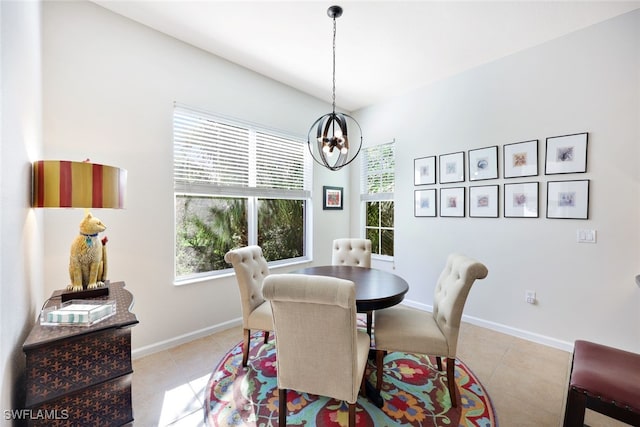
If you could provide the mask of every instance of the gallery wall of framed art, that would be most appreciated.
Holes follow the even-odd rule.
[[[501,210],[503,218],[540,218],[541,191],[545,194],[546,219],[589,219],[589,201],[590,179],[573,179],[567,175],[587,173],[588,132],[546,137],[543,156],[539,156],[540,143],[538,139],[509,143],[500,146],[496,145],[443,154],[414,158],[414,213],[415,217],[471,218],[499,218]],[[485,184],[484,181],[499,180],[502,168],[502,184]],[[544,159],[544,176],[540,175],[539,159]],[[461,186],[467,176],[469,186]],[[554,175],[563,175],[563,179],[556,179]],[[479,181],[484,185],[473,185]],[[422,186],[435,186],[428,189]]]

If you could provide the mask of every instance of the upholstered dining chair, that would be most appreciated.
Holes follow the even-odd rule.
[[[332,265],[343,265],[356,266],[370,268],[371,266],[371,261],[372,245],[371,240],[359,238],[341,238],[333,240],[332,261]]]
[[[440,275],[435,288],[432,313],[398,306],[376,311],[375,336],[377,379],[376,388],[380,390],[382,383],[383,359],[386,352],[398,351],[436,356],[438,369],[442,370],[442,357],[446,357],[447,381],[452,406],[457,408],[457,401],[454,370],[460,324],[464,305],[469,292],[475,280],[485,278],[488,273],[486,266],[475,260],[459,254],[450,254]]]
[[[251,330],[264,330],[264,343],[268,342],[269,332],[273,330],[273,324],[270,304],[265,300],[262,294],[263,279],[269,275],[269,269],[266,260],[263,255],[261,247],[254,245],[231,250],[225,254],[224,260],[233,266],[240,292],[243,321],[243,353],[242,366],[247,367]]]
[[[264,278],[263,295],[271,302],[276,338],[277,382],[279,390],[279,426],[285,426],[287,414],[287,391],[291,389],[301,392],[330,397],[347,402],[349,407],[349,427],[355,426],[355,410],[359,390],[364,387],[363,379],[370,343],[370,336],[357,328],[355,298],[355,286],[353,282],[332,277],[297,274],[274,274]]]

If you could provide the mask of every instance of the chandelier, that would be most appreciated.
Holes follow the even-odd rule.
[[[342,15],[343,9],[339,6],[333,5],[327,11],[328,16],[333,19],[333,77],[332,100],[332,112],[324,115],[317,119],[311,126],[308,133],[308,144],[309,150],[314,160],[321,165],[333,171],[338,170],[352,162],[357,157],[362,145],[362,136],[361,129],[357,121],[349,115],[344,113],[336,113],[336,95],[335,59],[336,45],[336,19]],[[358,144],[353,146],[349,143],[354,141]],[[352,132],[350,141],[348,130]]]

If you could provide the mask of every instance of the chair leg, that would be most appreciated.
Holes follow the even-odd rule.
[[[266,344],[268,342],[269,338],[269,331],[264,331],[264,343]]]
[[[376,390],[379,392],[381,389],[383,373],[384,358],[385,352],[382,350],[376,350],[376,371],[377,376],[376,383]]]
[[[286,426],[287,406],[287,389],[279,389],[279,425],[282,426]]]
[[[578,392],[570,388],[567,395],[567,400],[563,427],[582,427],[584,424],[585,413],[586,409],[587,399],[586,395]]]
[[[436,360],[438,369],[440,371],[442,371],[442,361],[440,356],[436,356]]]
[[[349,409],[349,413],[348,426],[351,427],[355,427],[356,425],[355,420],[356,422],[356,404],[354,403],[349,403],[348,405]]]
[[[243,351],[242,366],[245,367],[247,366],[249,349],[250,341],[250,336],[251,332],[250,329],[244,329],[243,332],[244,332],[243,345]]]
[[[447,376],[448,386],[452,407],[457,407],[457,400],[455,380],[455,358],[447,358]]]

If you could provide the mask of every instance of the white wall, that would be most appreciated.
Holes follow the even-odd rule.
[[[0,3],[0,129],[0,352],[0,424],[7,422],[4,411],[23,405],[24,389],[21,383],[25,365],[22,345],[35,320],[39,306],[43,300],[42,267],[43,253],[41,216],[30,208],[30,185],[31,161],[41,153],[42,145],[41,119],[40,44],[40,4],[36,2],[4,2]]]
[[[141,322],[132,331],[134,353],[140,355],[206,333],[241,319],[239,297],[234,276],[178,287],[173,285],[174,213],[173,209],[172,114],[174,101],[209,111],[259,123],[305,136],[314,120],[329,110],[329,105],[87,2],[44,2],[43,10],[44,157],[92,161],[123,167],[129,171],[126,210],[94,210],[108,227],[104,235],[108,236],[109,275],[111,280],[124,280],[135,298],[134,311]],[[44,217],[46,240],[46,294],[66,286],[69,247],[83,214],[81,210],[45,210]],[[330,262],[330,240],[348,233],[348,209],[342,212],[322,212],[321,185],[343,185],[349,179],[343,172],[331,173],[316,167],[314,181],[314,251],[318,262]]]
[[[384,142],[395,137],[397,145],[395,235],[396,273],[408,279],[411,287],[406,299],[413,306],[430,308],[434,284],[449,252],[459,251],[483,261],[489,268],[488,278],[475,284],[464,310],[470,321],[566,349],[576,339],[589,339],[640,353],[640,290],[633,281],[640,267],[640,10],[619,17],[429,86],[355,113],[365,133]],[[502,166],[498,180],[477,182],[473,185],[500,184],[500,201],[503,194],[502,183],[540,181],[540,219],[502,218],[502,202],[499,219],[463,218],[414,218],[413,193],[416,188],[438,188],[442,186],[413,186],[413,162],[415,158],[498,145],[501,166],[503,144],[539,139],[539,177],[502,180]],[[587,174],[544,176],[545,137],[589,131]],[[546,182],[569,179],[591,179],[589,221],[546,219]],[[580,228],[597,229],[597,244],[576,244],[576,230]],[[525,304],[525,290],[536,290],[539,302],[536,306]]]

